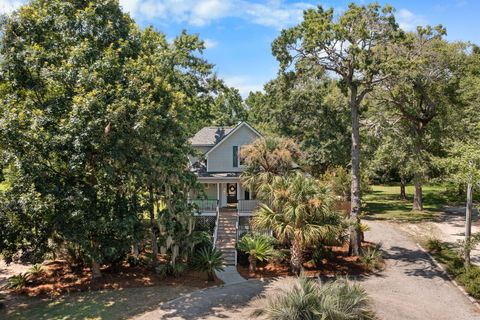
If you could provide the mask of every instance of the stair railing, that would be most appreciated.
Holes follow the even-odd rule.
[[[213,240],[213,248],[217,247],[216,246],[217,237],[219,224],[219,200],[217,200],[216,211],[216,218],[214,231]]]
[[[238,251],[236,247],[236,245],[238,242],[239,238],[238,234],[239,226],[239,215],[237,210],[236,219],[236,229],[235,236],[236,234],[235,249],[235,266],[237,265],[238,255]]]

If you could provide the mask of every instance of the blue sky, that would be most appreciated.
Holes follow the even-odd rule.
[[[165,33],[168,38],[173,38],[184,29],[191,33],[198,33],[205,40],[207,48],[204,53],[205,57],[214,64],[216,73],[230,85],[238,88],[244,97],[252,90],[261,90],[264,83],[275,77],[279,65],[271,54],[270,44],[278,35],[281,29],[297,23],[301,20],[303,9],[318,5],[335,8],[338,13],[345,9],[351,1],[335,0],[318,1],[302,0],[268,0],[264,1],[242,0],[119,0],[125,11],[130,13],[141,26],[153,25],[156,29]],[[431,25],[442,24],[447,28],[448,40],[462,40],[480,43],[480,24],[477,20],[480,9],[480,1],[476,0],[416,0],[377,1],[382,4],[388,3],[397,9],[396,17],[402,27],[411,31],[418,25]],[[24,0],[0,0],[0,12],[10,12],[26,1]],[[360,5],[369,1],[354,1]]]

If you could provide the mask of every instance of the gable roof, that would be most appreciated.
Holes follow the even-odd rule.
[[[238,130],[242,127],[245,126],[251,130],[253,132],[259,137],[262,137],[262,135],[255,129],[246,122],[242,121],[229,132],[228,135],[226,135],[214,145],[211,149],[207,151],[205,155],[207,155],[228,139],[227,136],[231,136]]]
[[[208,127],[204,127],[193,136],[190,141],[193,146],[213,146],[220,142],[220,141],[232,131],[234,130],[234,127],[221,127],[212,126]]]

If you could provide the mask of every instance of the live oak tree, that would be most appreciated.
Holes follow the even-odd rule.
[[[354,4],[350,4],[347,10],[336,18],[333,9],[325,10],[321,7],[305,10],[303,22],[296,26],[282,31],[280,36],[272,44],[272,52],[280,63],[281,70],[308,68],[312,66],[319,66],[339,79],[342,87],[348,95],[349,105],[351,113],[351,167],[352,175],[351,198],[351,213],[352,225],[350,237],[350,254],[357,255],[360,251],[359,215],[361,208],[361,197],[359,110],[363,100],[368,93],[388,76],[383,73],[383,65],[388,62],[386,48],[400,33],[390,6],[381,7],[377,4],[371,4],[367,6],[358,6]]]
[[[415,159],[415,165],[411,166],[415,188],[413,210],[423,210],[422,185],[426,178],[432,150],[441,148],[439,144],[446,128],[444,124],[448,124],[448,120],[444,121],[441,117],[447,117],[456,103],[458,84],[464,45],[460,43],[449,43],[441,39],[446,32],[440,25],[435,28],[427,27],[418,27],[416,33],[410,33],[406,34],[404,41],[395,43],[390,46],[391,56],[395,58],[389,65],[391,69],[391,75],[381,88],[384,94],[375,96],[379,101],[379,105],[383,104],[395,110],[395,116],[400,117],[401,124],[407,137],[411,142],[412,148],[409,153],[411,158]]]
[[[1,253],[8,261],[19,249],[39,260],[48,249],[48,239],[55,238],[79,245],[92,264],[94,277],[100,276],[100,264],[117,264],[144,232],[142,221],[146,210],[152,219],[153,209],[159,199],[172,197],[172,190],[183,189],[176,199],[186,201],[185,190],[196,186],[187,168],[188,136],[208,119],[216,85],[211,65],[199,56],[205,46],[198,37],[182,33],[169,44],[164,35],[149,28],[141,31],[128,16],[121,11],[117,1],[34,0],[2,20],[0,46],[0,95],[2,102],[0,113],[0,155],[2,172],[0,186]],[[156,222],[151,219],[152,247],[157,243]],[[172,216],[180,205],[170,205]]]
[[[245,102],[249,107],[249,119],[255,126],[278,135],[295,139],[304,153],[304,163],[307,171],[317,177],[331,166],[347,166],[350,161],[350,138],[344,134],[350,129],[349,113],[347,100],[338,87],[335,81],[328,78],[322,70],[298,70],[280,74],[275,79],[264,85],[265,93],[259,92],[251,93]]]

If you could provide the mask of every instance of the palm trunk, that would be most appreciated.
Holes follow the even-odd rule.
[[[349,255],[359,255],[361,248],[361,240],[359,226],[360,220],[359,218],[361,210],[361,192],[360,159],[360,142],[359,125],[358,110],[359,108],[357,100],[357,87],[351,87],[351,99],[350,103],[351,111],[352,130],[351,161],[351,172],[352,176],[351,189],[351,207],[350,218],[354,223],[350,228],[350,234]]]
[[[93,258],[91,263],[92,265],[92,280],[94,280],[102,277],[102,273],[101,272],[99,263],[94,259]]]
[[[254,274],[256,271],[256,257],[252,256],[254,255],[249,255],[248,259],[249,261],[249,273]]]
[[[214,273],[212,272],[207,272],[207,281],[209,282],[213,282],[215,279]]]
[[[158,249],[157,240],[154,211],[154,198],[153,189],[151,186],[149,189],[149,199],[150,203],[149,207],[150,221],[151,241],[152,253],[152,265],[155,266],[158,264]]]
[[[407,200],[406,193],[406,185],[404,180],[402,179],[401,178],[400,185],[400,199],[403,200]]]
[[[422,185],[419,178],[416,178],[415,181],[415,193],[414,197],[413,208],[412,210],[421,211],[423,210],[423,200]]]
[[[473,203],[472,197],[473,191],[473,187],[471,183],[470,182],[467,186],[467,195],[466,212],[465,235],[465,243],[464,262],[466,269],[468,269],[470,265],[471,261],[470,260],[470,252],[471,248],[470,245],[471,239],[472,211]]]
[[[299,275],[302,269],[303,265],[303,250],[300,244],[297,240],[293,240],[291,250],[291,263],[290,261],[292,273],[296,275]]]

